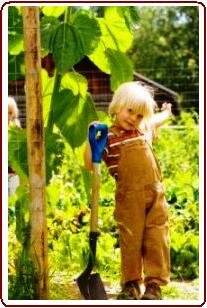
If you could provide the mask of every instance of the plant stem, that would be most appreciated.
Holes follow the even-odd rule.
[[[54,120],[53,115],[53,107],[55,103],[55,98],[58,93],[60,88],[61,78],[62,77],[60,73],[57,72],[55,76],[55,81],[52,95],[51,100],[50,109],[48,118],[47,127],[47,132],[51,132],[50,133],[53,131]]]

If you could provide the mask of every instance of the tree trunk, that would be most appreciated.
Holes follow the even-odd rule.
[[[34,6],[29,7],[23,7],[23,17],[24,37],[25,55],[26,77],[26,86],[25,90],[26,94],[27,136],[28,163],[29,167],[30,203],[31,237],[31,255],[37,277],[36,290],[38,299],[48,299],[48,271],[47,248],[47,226],[46,219],[45,196],[45,157],[43,120],[42,113],[41,69],[40,46],[39,17],[39,8]]]

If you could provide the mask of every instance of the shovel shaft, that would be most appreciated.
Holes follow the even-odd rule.
[[[77,283],[81,293],[86,300],[107,300],[107,295],[102,281],[98,273],[91,273],[95,264],[96,250],[97,239],[99,235],[98,228],[98,208],[99,202],[100,180],[100,163],[93,163],[92,189],[92,201],[91,208],[90,229],[89,244],[90,248],[90,252],[87,266],[83,273],[77,278]]]
[[[100,163],[93,163],[93,167],[92,184],[92,199],[91,210],[90,227],[90,231],[93,232],[97,232],[98,228],[98,212],[100,185]]]

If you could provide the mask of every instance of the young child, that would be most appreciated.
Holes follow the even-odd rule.
[[[170,278],[170,254],[168,232],[168,215],[167,204],[164,193],[160,168],[152,149],[151,144],[156,135],[157,128],[163,124],[171,115],[171,104],[163,103],[161,112],[154,114],[154,109],[156,106],[153,96],[152,90],[138,82],[128,82],[123,84],[116,90],[109,108],[109,114],[113,117],[114,123],[109,130],[107,143],[103,157],[110,173],[116,179],[116,205],[114,214],[119,231],[121,256],[122,290],[117,299],[128,299],[132,300],[137,299],[154,300],[161,299],[161,290],[160,286],[168,283]],[[92,169],[91,152],[89,144],[87,144],[85,154],[85,165],[88,170]],[[144,282],[145,286],[145,292],[141,297],[140,284]]]
[[[20,124],[19,118],[18,120],[19,113],[17,105],[14,99],[15,98],[9,97],[8,100],[8,126],[14,125],[18,127],[22,126]]]
[[[8,127],[10,126],[14,126],[21,127],[20,122],[18,118],[19,113],[17,105],[14,99],[15,98],[9,97],[8,100]],[[9,165],[8,168],[8,192],[9,196],[13,195],[15,193],[16,189],[19,185],[20,182],[19,177],[19,176],[15,174],[15,173]]]

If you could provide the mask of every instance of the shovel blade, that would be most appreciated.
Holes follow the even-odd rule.
[[[77,283],[81,293],[86,300],[107,300],[107,295],[102,281],[99,273],[92,273],[94,274],[90,274],[87,278],[85,277],[81,277],[81,276],[77,279]]]
[[[92,300],[107,300],[107,297],[105,289],[102,281],[100,277],[99,273],[94,273],[90,275],[89,284],[89,288],[90,296]]]

